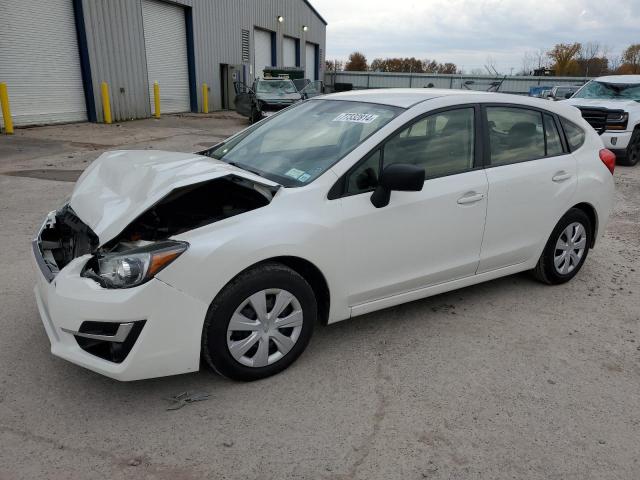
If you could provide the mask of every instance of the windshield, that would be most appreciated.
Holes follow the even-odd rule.
[[[297,89],[291,80],[271,80],[267,81],[263,80],[256,82],[256,93],[297,93]]]
[[[311,182],[327,170],[348,153],[394,118],[402,109],[390,106],[348,101],[324,100],[315,100],[300,103],[248,129],[212,151],[211,156],[270,179],[287,187],[302,186]]]
[[[590,81],[579,91],[572,98],[599,99],[610,99],[631,100],[640,101],[640,84],[620,84],[608,83],[597,81]]]

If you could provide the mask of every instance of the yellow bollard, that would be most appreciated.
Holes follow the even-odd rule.
[[[160,89],[159,85],[157,81],[155,81],[154,84],[154,100],[155,112],[154,114],[155,118],[160,118]]]
[[[5,129],[5,134],[12,134],[14,133],[9,101],[6,83],[0,83],[0,104],[4,121]]]
[[[108,86],[106,82],[102,82],[101,87],[102,103],[103,109],[104,123],[109,124],[113,123],[112,122],[111,110],[109,92]]]
[[[209,108],[208,91],[208,87],[206,83],[203,83],[202,88],[203,108],[203,113],[209,113]]]

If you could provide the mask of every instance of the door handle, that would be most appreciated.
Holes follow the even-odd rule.
[[[571,178],[571,174],[564,171],[562,171],[557,173],[552,177],[552,181],[558,183],[565,181]]]
[[[460,205],[466,205],[478,202],[484,199],[484,194],[480,193],[471,192],[471,193],[464,196],[458,199],[457,202]]]

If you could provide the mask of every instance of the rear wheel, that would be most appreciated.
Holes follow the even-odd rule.
[[[640,160],[640,128],[636,128],[633,133],[630,140],[626,150],[626,154],[624,158],[620,159],[619,163],[622,165],[633,166],[637,164]]]
[[[535,277],[542,282],[549,284],[560,284],[569,281],[578,273],[585,261],[591,244],[592,230],[590,219],[582,210],[573,208],[565,214],[555,227],[533,272]]]
[[[292,269],[276,262],[259,266],[240,275],[224,288],[211,305],[208,311],[203,332],[202,349],[205,360],[215,371],[229,378],[246,381],[261,379],[278,373],[294,362],[305,349],[310,339],[317,316],[316,300],[312,289],[305,279]]]

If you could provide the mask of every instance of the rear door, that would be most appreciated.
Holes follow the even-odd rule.
[[[577,184],[577,161],[568,151],[561,136],[559,122],[555,116],[542,110],[509,105],[484,105],[483,110],[486,171],[489,184],[487,216],[478,274],[522,263],[538,257],[557,221],[570,207]]]

